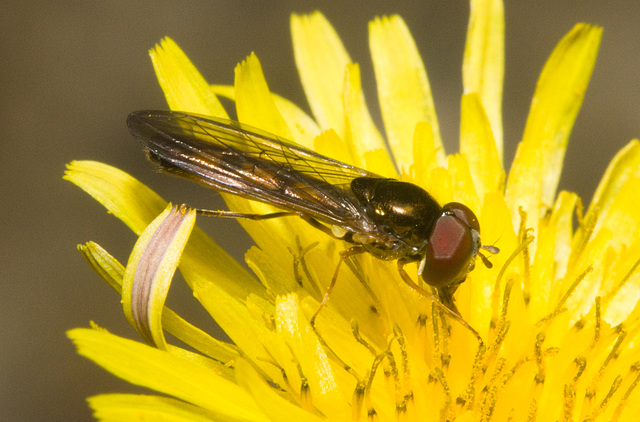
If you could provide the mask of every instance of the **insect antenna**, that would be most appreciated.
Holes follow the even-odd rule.
[[[481,245],[480,248],[490,253],[491,254],[498,254],[500,251],[500,249],[493,245]],[[482,261],[485,266],[490,269],[494,266],[493,265],[487,256],[478,251],[478,255]]]

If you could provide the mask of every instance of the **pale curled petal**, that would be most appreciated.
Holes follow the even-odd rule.
[[[121,220],[135,233],[140,235],[152,221],[165,209],[167,202],[145,185],[126,173],[109,165],[92,161],[72,161],[67,167],[64,178],[75,184],[104,206],[113,215]],[[243,298],[250,294],[262,295],[262,291],[255,279],[211,239],[196,227],[182,259],[194,272],[208,275],[211,280],[222,279],[229,281],[223,284],[229,295]]]
[[[162,320],[164,330],[191,347],[220,362],[230,362],[238,356],[237,348],[233,345],[224,342],[213,337],[202,330],[189,323],[172,310],[165,306],[163,309]],[[117,293],[120,298],[122,294],[122,282],[126,268],[104,249],[92,241],[86,244],[77,246],[85,259],[94,271],[104,279]]]
[[[265,296],[264,289],[239,263],[234,260],[209,237],[196,227],[193,232],[182,257],[181,271],[186,281],[203,304],[215,319],[237,344],[256,345],[255,332],[247,328],[245,299],[252,295],[259,297]],[[64,177],[88,193],[113,215],[121,220],[137,234],[141,234],[154,218],[165,208],[167,203],[154,192],[134,178],[122,171],[102,163],[90,161],[74,161],[68,165]],[[214,286],[212,280],[217,280],[220,284]],[[204,350],[212,350],[209,346]],[[202,342],[199,335],[198,343]],[[228,308],[220,305],[227,304]],[[223,356],[229,355],[224,351]]]
[[[195,222],[195,210],[183,208],[170,207],[153,221],[138,240],[131,255],[123,280],[123,306],[125,315],[130,324],[137,330],[148,343],[162,349],[166,348],[162,324],[162,314],[166,298],[174,273],[177,268],[180,258]]]

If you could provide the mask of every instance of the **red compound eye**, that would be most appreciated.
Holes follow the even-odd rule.
[[[480,226],[477,218],[474,212],[469,208],[465,205],[460,203],[454,202],[444,204],[443,209],[446,211],[454,212],[455,216],[467,224],[471,229],[475,230],[480,234]]]
[[[425,255],[420,265],[421,274],[426,283],[435,287],[441,287],[463,281],[469,271],[473,268],[479,245],[479,224],[476,216],[468,207],[457,203],[451,203],[443,206],[444,212],[435,222],[425,251]]]

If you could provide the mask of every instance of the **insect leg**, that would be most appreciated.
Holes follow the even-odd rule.
[[[265,214],[239,213],[223,210],[195,209],[197,214],[205,216],[217,217],[226,218],[242,218],[254,220],[263,220],[291,216],[302,216],[298,213],[294,212],[277,212]]]
[[[315,321],[317,317],[322,309],[326,304],[335,286],[338,277],[339,271],[343,261],[348,258],[348,257],[366,252],[365,248],[361,246],[354,246],[340,253],[340,258],[336,267],[334,274],[325,294],[318,308],[315,312],[311,318],[309,322],[311,326],[315,332]]]
[[[400,275],[404,282],[410,286],[413,289],[422,295],[428,298],[443,311],[452,318],[470,331],[476,338],[481,348],[484,344],[483,339],[476,330],[467,323],[462,316],[444,304],[434,295],[418,285],[411,279],[403,267],[410,261],[403,259],[398,259],[397,264]]]

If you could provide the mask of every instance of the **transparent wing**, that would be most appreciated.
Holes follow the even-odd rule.
[[[364,170],[323,156],[273,135],[230,120],[171,111],[140,111],[129,115],[127,123],[132,134],[141,141],[149,153],[149,157],[160,165],[162,169],[229,193],[275,205],[286,210],[304,213],[326,223],[335,224],[357,233],[369,233],[374,226],[351,191],[350,184],[353,179],[359,177],[381,177]]]

